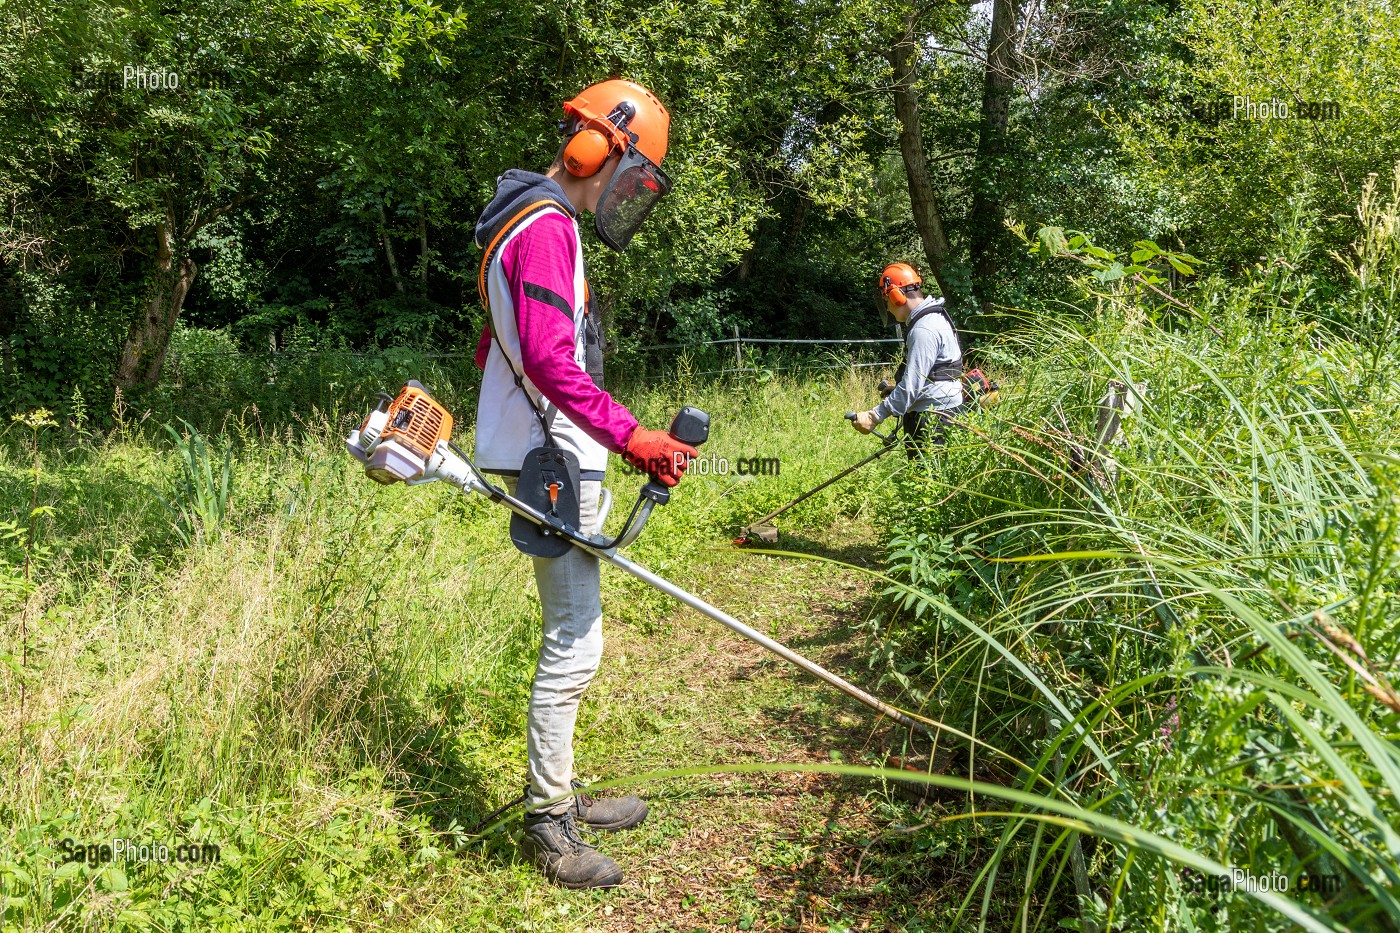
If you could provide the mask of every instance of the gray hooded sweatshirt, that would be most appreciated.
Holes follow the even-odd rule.
[[[961,380],[932,381],[927,378],[937,365],[962,359],[962,352],[957,334],[947,314],[943,312],[944,299],[928,296],[908,317],[904,374],[894,391],[875,408],[877,420],[928,410],[945,411],[956,408],[963,403]]]

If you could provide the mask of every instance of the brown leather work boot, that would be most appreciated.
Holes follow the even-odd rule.
[[[526,813],[522,850],[550,881],[570,889],[614,887],[623,881],[623,872],[617,863],[582,840],[572,810],[562,814]]]
[[[599,799],[581,791],[586,786],[574,779],[570,785],[579,792],[571,801],[570,812],[579,820],[595,830],[613,831],[631,828],[643,822],[648,812],[647,803],[635,796]]]

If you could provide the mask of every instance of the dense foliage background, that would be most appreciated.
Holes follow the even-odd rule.
[[[936,277],[971,330],[1001,330],[1003,311],[1065,296],[1062,279],[1031,265],[1004,222],[1073,227],[1108,245],[1153,238],[1235,273],[1265,260],[1264,238],[1286,227],[1297,235],[1280,261],[1314,281],[1312,316],[1332,316],[1341,269],[1329,254],[1351,241],[1350,212],[1368,172],[1387,173],[1396,150],[1397,15],[1390,5],[1064,2],[933,6],[858,2],[643,4],[607,0],[593,5],[315,3],[15,3],[0,6],[0,189],[8,206],[0,225],[0,407],[70,410],[76,398],[105,422],[118,387],[130,403],[160,384],[167,360],[286,349],[468,351],[477,332],[472,225],[506,167],[544,168],[554,153],[560,102],[588,82],[623,75],[653,86],[676,116],[668,165],[678,187],[631,251],[615,257],[589,238],[590,273],[606,307],[617,367],[636,360],[639,346],[723,336],[880,336],[872,276],[886,261],[909,258]],[[1292,105],[1293,119],[1234,117],[1234,98]]]

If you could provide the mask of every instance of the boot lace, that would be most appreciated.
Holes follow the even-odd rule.
[[[583,807],[591,807],[595,804],[596,799],[585,791],[586,785],[574,778],[571,782],[571,788],[580,792],[576,795],[574,808],[579,811],[580,815]]]
[[[590,808],[594,803],[594,798],[584,793],[579,793],[570,810],[561,815],[551,815],[546,818],[559,825],[565,838],[571,846],[582,846],[587,848],[596,849],[600,840],[600,835],[579,823],[575,816],[575,810],[581,820],[582,812],[579,801]],[[571,789],[579,790],[585,786],[575,778],[571,783]],[[510,805],[525,801],[530,789],[527,784],[525,793]],[[585,841],[581,834],[586,834],[593,842]]]
[[[561,815],[548,817],[551,821],[555,822],[573,852],[577,852],[579,847],[597,849],[598,835],[589,830],[581,828],[570,812]],[[582,837],[581,832],[586,832],[594,840],[591,844]]]

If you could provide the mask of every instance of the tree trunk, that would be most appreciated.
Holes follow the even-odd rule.
[[[974,171],[974,194],[970,218],[971,238],[971,257],[974,291],[984,313],[991,311],[996,289],[995,279],[998,272],[997,248],[1003,234],[1005,165],[1009,119],[1009,108],[1015,73],[1013,42],[1018,16],[1017,0],[993,0],[991,25],[987,53],[978,149]]]
[[[423,292],[426,297],[428,286],[429,254],[426,215],[420,215],[419,231],[420,239],[421,273],[420,281]]]
[[[913,14],[908,19],[905,34],[895,42],[887,54],[893,69],[893,95],[896,115],[900,123],[899,144],[905,167],[914,221],[922,242],[929,272],[938,283],[950,306],[955,306],[962,295],[960,278],[951,261],[950,248],[932,183],[923,146],[916,81],[918,46]]]
[[[378,208],[381,238],[396,293],[403,294],[405,290],[388,230],[388,224],[386,214],[381,204]]]
[[[118,364],[116,383],[125,391],[154,387],[159,381],[173,331],[187,294],[195,279],[197,267],[194,261],[183,253],[183,244],[175,243],[173,218],[168,216],[155,227],[157,243],[154,281],[143,312],[131,328]]]
[[[746,282],[751,277],[758,248],[759,238],[755,235],[751,239],[748,247],[738,268],[737,279],[740,283]]]
[[[798,190],[797,195],[797,202],[790,223],[786,246],[790,248],[795,249],[805,227],[812,201],[805,192]]]

